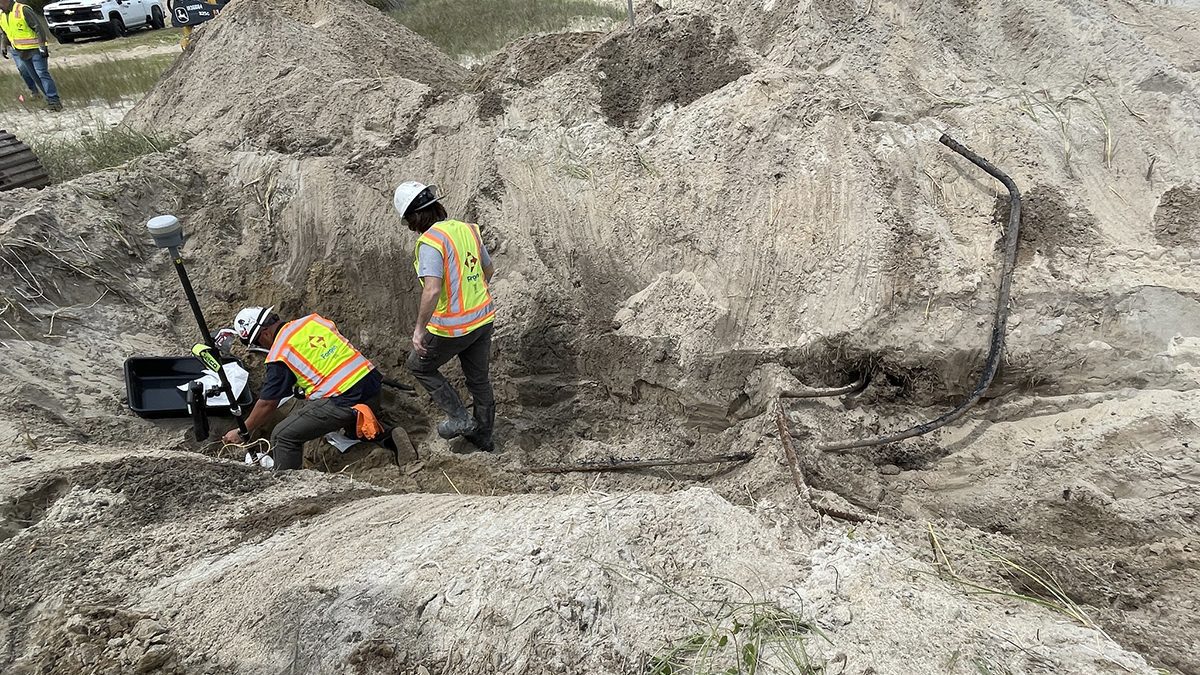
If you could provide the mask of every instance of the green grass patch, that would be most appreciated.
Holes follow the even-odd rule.
[[[83,132],[80,136],[67,139],[47,138],[31,138],[27,142],[54,182],[60,182],[119,165],[141,155],[168,150],[178,143],[180,139],[144,134],[125,125],[106,127],[98,124],[95,128]]]
[[[169,28],[154,30],[139,30],[121,38],[103,38],[74,43],[65,45],[61,44],[56,45],[52,40],[50,44],[52,55],[52,68],[54,56],[72,56],[86,54],[99,54],[110,53],[115,55],[139,47],[157,47],[165,45],[173,45],[177,48],[182,35],[182,30]]]
[[[806,642],[815,637],[824,638],[815,625],[768,602],[724,602],[712,610],[705,610],[702,616],[705,628],[673,644],[648,659],[647,675],[823,675],[827,672],[825,660],[810,653]]]
[[[53,55],[50,60],[50,70],[65,105],[81,107],[100,102],[113,103],[126,98],[140,96],[154,85],[162,74],[174,61],[178,55],[170,54],[137,59],[107,60],[71,67],[56,67]],[[0,110],[14,110],[23,108],[17,97],[29,93],[20,75],[10,63],[0,73]]]
[[[428,39],[451,56],[483,56],[494,52],[513,40],[532,33],[562,31],[580,19],[622,20],[626,17],[623,2],[587,0],[473,0],[469,2],[457,0],[370,0],[413,31]]]

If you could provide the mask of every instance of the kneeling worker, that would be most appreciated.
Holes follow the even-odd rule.
[[[238,312],[233,329],[244,344],[266,351],[266,374],[260,395],[245,423],[250,434],[268,421],[283,399],[293,395],[298,384],[307,401],[275,427],[271,437],[275,469],[281,470],[300,469],[303,463],[303,444],[333,431],[356,429],[361,440],[372,440],[384,434],[376,418],[383,378],[370,361],[337,331],[334,323],[314,313],[286,323],[271,308],[251,307]],[[236,444],[246,442],[237,428],[224,435],[225,443]]]

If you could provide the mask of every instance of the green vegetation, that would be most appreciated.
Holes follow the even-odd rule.
[[[63,56],[72,57],[83,54],[95,54],[108,53],[117,54],[141,47],[155,48],[165,45],[173,45],[177,50],[182,34],[182,29],[174,29],[169,27],[165,29],[155,30],[138,30],[123,38],[90,40],[66,45],[56,44],[52,41],[50,46],[52,53],[52,68],[54,56]]]
[[[124,125],[107,127],[98,122],[92,130],[84,132],[81,136],[68,139],[44,138],[32,138],[27,141],[53,181],[60,182],[100,170],[117,166],[135,157],[154,152],[165,151],[178,143],[179,139],[154,136],[144,134]]]
[[[698,626],[699,630],[650,656],[647,665],[646,675],[826,675],[826,660],[809,652],[808,641],[815,637],[828,641],[815,624],[773,602],[762,600],[740,583],[723,577],[707,577],[730,591],[719,598],[698,598],[685,595],[660,578],[643,570],[636,570],[637,574],[647,579],[687,605],[689,622]],[[622,572],[601,564],[631,582]]]
[[[651,657],[648,670],[648,675],[753,675],[766,673],[784,675],[823,675],[826,671],[826,662],[808,653],[806,641],[815,635],[820,636],[818,628],[798,616],[767,602],[722,602],[716,612],[701,612],[705,628]]]
[[[927,537],[933,553],[936,568],[941,577],[962,587],[967,593],[1008,598],[1039,606],[1059,614],[1083,626],[1104,634],[1103,629],[1089,617],[1082,607],[1074,601],[1050,571],[1036,563],[1022,564],[994,550],[977,546],[971,548],[976,562],[993,571],[997,571],[1002,575],[1029,592],[1025,593],[996,588],[970,580],[960,571],[956,571],[947,554],[941,540],[930,524],[928,530]]]
[[[160,76],[176,59],[177,55],[171,54],[138,59],[110,60],[106,59],[77,66],[55,67],[52,55],[51,71],[60,92],[64,105],[81,107],[100,102],[113,103],[125,98],[140,96],[154,85]],[[0,70],[0,110],[14,110],[24,107],[17,97],[28,92],[23,80],[13,66]]]
[[[456,0],[371,0],[372,4],[383,9],[409,28],[432,42],[451,56],[483,56],[496,51],[512,40],[531,33],[562,31],[579,19],[621,20],[625,17],[623,3],[588,0],[475,0],[468,2]]]

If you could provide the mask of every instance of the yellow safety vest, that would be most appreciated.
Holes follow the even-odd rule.
[[[425,243],[441,252],[443,262],[442,293],[427,328],[433,334],[445,337],[461,336],[494,321],[494,307],[483,272],[481,258],[482,244],[477,226],[453,220],[447,220],[435,224],[418,239],[414,253],[414,268],[419,270],[419,246]]]
[[[278,333],[266,358],[266,362],[283,362],[296,376],[299,384],[307,399],[312,400],[341,395],[364,377],[373,369],[373,365],[339,333],[333,323],[314,313],[286,324]]]
[[[4,32],[12,46],[18,49],[35,49],[39,47],[40,42],[37,34],[26,21],[25,16],[26,5],[19,3],[14,3],[10,12],[0,12],[0,27]]]

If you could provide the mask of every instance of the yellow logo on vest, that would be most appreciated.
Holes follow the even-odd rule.
[[[320,350],[319,358],[328,358],[336,349],[336,347],[329,347],[325,337],[321,335],[316,335],[308,337],[308,344],[311,350]]]

